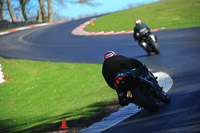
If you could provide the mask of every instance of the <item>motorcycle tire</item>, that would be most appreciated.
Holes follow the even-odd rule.
[[[153,50],[154,53],[155,51],[155,54],[159,54],[160,53],[160,49],[157,42],[156,42],[151,39],[150,42],[150,44]]]
[[[139,87],[135,87],[137,88],[134,88],[131,92],[136,105],[141,106],[139,107],[144,107],[146,109],[151,112],[155,112],[159,109],[159,105],[156,99],[150,96],[146,95],[141,91]]]
[[[162,92],[159,96],[159,99],[163,102],[167,104],[170,103],[170,98],[168,94],[163,91]]]
[[[143,49],[148,53],[146,54],[151,55],[151,51],[152,51],[150,47],[151,46],[147,46],[146,48]]]

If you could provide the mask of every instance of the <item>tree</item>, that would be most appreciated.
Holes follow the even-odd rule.
[[[48,22],[45,8],[43,1],[44,0],[39,0],[40,10],[41,10],[42,20],[44,23]]]
[[[56,5],[57,4],[64,6],[68,4],[68,3],[79,4],[83,4],[92,5],[95,3],[91,2],[94,0],[38,0],[38,3],[34,2],[34,0],[0,0],[0,20],[4,20],[8,18],[6,17],[9,16],[11,21],[16,22],[17,20],[16,16],[17,14],[18,18],[22,18],[23,15],[24,20],[27,21],[30,19],[34,20],[36,18],[37,14],[37,12],[34,12],[38,9],[38,5],[39,3],[40,13],[41,11],[42,22],[53,22],[54,20],[54,15],[53,8],[55,12],[56,11],[60,10],[60,6]],[[48,14],[45,12],[48,11]],[[12,1],[12,6],[11,4]],[[5,13],[5,17],[4,15]],[[8,14],[9,12],[9,15]]]
[[[29,0],[20,0],[21,9],[24,20],[27,21],[28,19],[26,13],[26,5],[28,1]]]
[[[36,20],[38,21],[36,22],[42,22],[42,19],[40,9],[38,9],[38,11],[36,12],[38,12]]]
[[[78,0],[74,3],[84,4],[91,5],[91,6],[96,5],[91,1],[93,0]]]
[[[53,19],[53,15],[52,4],[52,0],[47,0],[48,4],[48,22],[53,22],[54,20]]]
[[[59,4],[60,5],[64,7],[65,6],[69,3],[74,4],[83,4],[93,6],[97,6],[100,4],[98,3],[94,3],[93,0],[51,0],[53,1],[53,5]],[[57,12],[61,9],[60,8],[56,10],[58,11]],[[79,16],[80,19],[82,16]],[[75,20],[73,17],[72,20]]]
[[[12,8],[11,1],[9,0],[7,0],[7,3],[10,16],[12,22],[17,22],[17,20]]]
[[[4,0],[0,0],[0,4],[1,8],[0,11],[0,15],[1,19],[0,17],[1,20],[5,20],[4,11]]]

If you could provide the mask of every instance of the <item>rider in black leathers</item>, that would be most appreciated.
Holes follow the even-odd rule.
[[[133,32],[133,38],[138,41],[139,45],[144,48],[147,47],[146,43],[142,40],[143,36],[147,33],[151,33],[151,31],[149,27],[144,23],[140,22],[142,21],[138,19],[135,20],[135,25],[136,25],[133,30],[134,34]]]
[[[125,106],[128,104],[130,99],[128,98],[127,97],[127,89],[131,84],[131,87],[136,87],[138,83],[136,81],[132,80],[131,80],[133,76],[130,74],[125,73],[135,69],[141,74],[144,74],[149,71],[148,70],[145,65],[144,65],[139,61],[135,59],[128,58],[124,56],[120,55],[116,55],[115,52],[111,51],[109,51],[104,54],[104,61],[102,69],[102,73],[108,85],[117,92],[118,96],[119,103],[121,106]],[[132,102],[134,102],[133,100]]]

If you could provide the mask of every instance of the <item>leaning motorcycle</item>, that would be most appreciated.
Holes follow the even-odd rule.
[[[140,41],[142,46],[146,52],[150,55],[152,51],[153,52],[156,54],[159,54],[160,53],[160,49],[158,43],[157,37],[149,32],[146,32],[143,36],[142,34],[141,40],[142,41]],[[138,34],[139,36],[139,33]]]
[[[149,71],[144,75],[138,75],[138,71],[137,70],[132,70],[131,73],[132,77],[132,81],[133,80],[139,84],[137,87],[131,87],[126,88],[127,90],[127,95],[129,103],[133,103],[137,105],[140,108],[144,108],[151,112],[154,112],[158,110],[159,108],[159,102],[161,101],[167,104],[168,103],[170,103],[170,99],[169,95],[165,92],[163,91],[162,87],[160,87],[156,79],[158,78],[156,77],[154,77],[152,73]],[[117,76],[116,79],[117,81],[118,79],[122,81],[122,80],[121,76]],[[131,72],[126,72],[125,75],[130,75]]]

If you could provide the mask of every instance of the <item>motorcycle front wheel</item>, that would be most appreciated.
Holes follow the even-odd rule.
[[[159,99],[163,102],[167,104],[170,103],[170,98],[168,94],[165,92],[163,90],[159,96]]]
[[[136,105],[141,106],[139,107],[144,107],[146,109],[151,112],[155,112],[159,109],[159,105],[156,99],[151,96],[146,95],[141,91],[139,87],[135,87],[137,88],[134,88],[131,92]]]
[[[155,51],[155,54],[159,54],[160,53],[160,49],[157,42],[156,42],[151,39],[150,42],[150,44],[153,50],[154,53]]]

